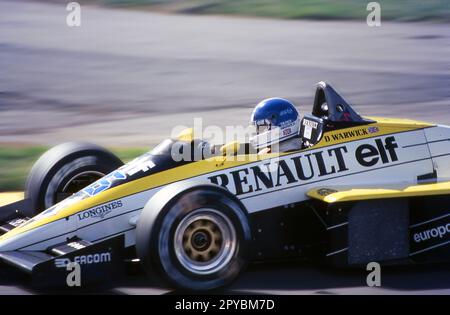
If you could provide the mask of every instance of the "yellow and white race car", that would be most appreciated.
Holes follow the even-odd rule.
[[[124,261],[137,260],[150,275],[160,277],[172,286],[192,290],[209,290],[227,285],[238,276],[248,262],[304,258],[340,266],[362,266],[370,262],[387,263],[413,263],[445,261],[450,258],[450,127],[411,120],[361,117],[331,86],[321,82],[317,87],[312,113],[302,118],[299,137],[305,145],[303,149],[279,154],[256,154],[245,144],[232,143],[213,149],[200,139],[195,139],[191,130],[184,131],[177,139],[168,139],[149,152],[124,165],[119,159],[105,149],[86,143],[67,143],[55,147],[43,155],[34,166],[27,181],[25,194],[0,193],[0,261],[29,273],[34,281],[54,285],[65,283],[68,265],[79,264],[84,283],[108,278],[122,270]],[[175,161],[172,154],[175,145],[201,158]],[[326,114],[321,106],[325,101],[328,106]]]

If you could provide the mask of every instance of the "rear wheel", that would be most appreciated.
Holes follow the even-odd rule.
[[[177,288],[192,290],[210,290],[224,286],[232,282],[244,268],[247,262],[248,244],[251,238],[247,216],[242,206],[231,196],[219,190],[202,188],[186,192],[169,202],[159,214],[155,217],[150,201],[145,207],[138,222],[136,234],[136,246],[139,257],[145,269],[150,273],[156,271],[159,276]]]
[[[26,215],[33,216],[75,193],[109,173],[123,165],[122,161],[110,152],[103,148],[93,144],[85,143],[72,142],[62,144],[55,147],[44,153],[34,165],[27,179],[25,191],[25,197],[31,200],[32,206]]]

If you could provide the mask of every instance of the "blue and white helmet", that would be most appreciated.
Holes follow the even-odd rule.
[[[256,126],[257,135],[251,139],[252,144],[258,149],[272,145],[296,136],[299,134],[300,125],[299,122],[299,113],[293,104],[288,100],[280,98],[270,98],[262,101],[256,106],[251,116],[250,123]]]

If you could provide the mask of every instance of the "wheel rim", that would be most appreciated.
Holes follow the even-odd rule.
[[[87,171],[78,174],[74,176],[64,185],[62,189],[55,194],[55,199],[56,203],[61,201],[72,195],[77,192],[91,184],[106,175],[102,173],[97,171]]]
[[[210,274],[219,271],[227,265],[233,256],[236,249],[236,232],[234,227],[230,220],[222,213],[214,209],[204,208],[194,211],[183,219],[176,229],[174,242],[176,255],[181,265],[189,271],[198,274]]]

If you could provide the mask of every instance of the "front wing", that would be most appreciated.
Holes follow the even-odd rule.
[[[36,286],[68,286],[68,278],[74,270],[79,270],[79,277],[81,284],[102,283],[123,274],[125,267],[124,261],[125,257],[124,236],[120,235],[93,243],[79,239],[69,239],[64,243],[56,245],[44,251],[6,251],[0,252],[0,261],[5,265],[11,266],[30,276],[32,284]],[[30,219],[23,213],[31,206],[27,199],[20,199],[21,193],[1,193],[0,198],[7,205],[0,206],[0,234],[5,233]]]
[[[20,251],[0,252],[0,260],[6,264],[16,268],[30,276],[32,285],[39,286],[70,286],[69,278],[73,280],[75,275],[71,272],[79,272],[78,276],[81,285],[90,284],[100,284],[116,278],[124,273],[124,237],[122,235],[92,244],[81,240],[73,240],[50,249],[45,252],[37,251]]]

